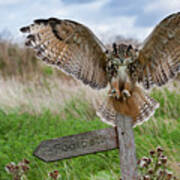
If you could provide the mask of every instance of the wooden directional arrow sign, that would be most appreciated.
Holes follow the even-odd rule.
[[[121,115],[117,115],[116,122],[116,128],[110,128],[92,131],[90,132],[78,134],[76,135],[66,136],[59,138],[44,141],[35,149],[34,155],[46,162],[61,160],[62,159],[74,157],[87,154],[110,150],[114,149],[119,148],[120,164],[121,169],[122,179],[127,180],[134,180],[138,179],[136,155],[135,152],[135,147],[133,131],[132,126],[132,119],[128,117]]]
[[[59,160],[67,158],[75,157],[81,155],[89,154],[90,153],[94,153],[102,151],[112,150],[113,149],[118,148],[118,143],[116,128],[107,128],[105,129],[92,131],[90,132],[78,134],[76,135],[66,136],[59,138],[43,141],[37,148],[34,153],[34,155],[43,160],[47,162]]]

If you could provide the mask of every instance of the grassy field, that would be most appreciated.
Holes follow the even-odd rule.
[[[92,101],[93,97],[98,97],[102,94],[97,93],[66,76],[59,71],[53,69],[46,66],[36,59],[32,51],[16,44],[0,40],[0,134],[0,180],[11,180],[12,178],[5,170],[5,166],[11,162],[17,163],[24,158],[30,160],[30,168],[27,174],[28,180],[47,180],[49,171],[58,170],[61,176],[60,180],[116,180],[120,178],[119,156],[117,150],[94,154],[84,156],[51,163],[45,163],[33,156],[32,153],[39,143],[43,140],[105,128],[109,126],[100,121],[96,114]],[[135,135],[137,154],[138,159],[148,155],[149,150],[156,148],[159,145],[163,147],[168,158],[168,167],[180,178],[180,86],[179,79],[174,83],[168,84],[168,89],[161,91],[156,89],[152,92],[152,96],[159,101],[161,105],[152,119],[140,126],[134,129]]]
[[[0,180],[7,180],[12,178],[7,173],[4,168],[6,164],[12,161],[16,163],[25,158],[30,160],[30,169],[27,175],[28,179],[33,180],[43,180],[47,179],[48,171],[57,170],[60,172],[62,180],[115,180],[119,178],[119,158],[117,150],[89,155],[84,156],[51,163],[45,163],[33,156],[32,154],[37,145],[43,140],[94,130],[109,127],[101,122],[89,105],[88,103],[84,103],[82,99],[72,98],[59,110],[57,114],[45,109],[39,114],[35,114],[28,112],[23,112],[18,109],[12,109],[8,113],[2,110],[0,112]],[[137,154],[138,158],[148,155],[149,150],[154,148],[159,145],[163,147],[169,159],[169,167],[176,175],[180,177],[180,168],[178,163],[180,162],[180,94],[166,90],[162,92],[158,91],[155,91],[151,94],[160,102],[161,106],[152,119],[141,126],[135,128],[135,134]]]

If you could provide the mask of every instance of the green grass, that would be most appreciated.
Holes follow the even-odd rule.
[[[30,160],[30,170],[28,174],[28,180],[46,180],[48,172],[56,169],[60,172],[62,180],[114,180],[118,179],[120,170],[119,165],[119,158],[117,150],[83,156],[71,159],[68,159],[51,163],[45,163],[33,156],[32,153],[39,143],[43,140],[74,134],[75,134],[108,127],[108,126],[100,121],[89,107],[89,105],[80,101],[74,99],[63,108],[59,112],[59,114],[53,114],[47,110],[44,110],[41,114],[35,115],[17,110],[13,110],[7,113],[0,111],[0,180],[7,180],[11,179],[11,176],[7,174],[4,168],[6,164],[12,161],[17,163],[24,158]],[[177,163],[180,162],[180,95],[166,90],[165,93],[159,92],[152,92],[153,96],[161,103],[161,107],[156,113],[154,118],[140,126],[135,128],[135,136],[137,156],[139,158],[143,156],[148,155],[148,151],[160,145],[164,148],[169,159],[169,167],[178,175],[178,167]]]

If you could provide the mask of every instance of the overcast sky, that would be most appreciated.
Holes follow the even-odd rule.
[[[157,23],[165,17],[170,14],[175,12],[180,11],[180,0],[0,0],[0,32],[8,29],[12,33],[14,38],[17,39],[21,36],[19,32],[19,27],[32,23],[33,19],[42,18],[55,17],[63,19],[72,19],[84,24],[90,28],[101,40],[106,41],[110,37],[116,35],[121,35],[127,37],[132,37],[137,39],[142,40],[149,34]]]

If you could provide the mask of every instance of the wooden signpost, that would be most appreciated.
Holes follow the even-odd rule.
[[[118,114],[116,124],[118,125],[114,128],[108,128],[74,135],[62,137],[41,142],[34,152],[35,156],[47,162],[55,161],[87,154],[110,150],[114,149],[119,148],[121,174],[122,180],[137,180],[138,178],[137,170],[136,166],[137,162],[136,163],[135,147],[133,131],[132,124],[132,119]]]
[[[108,129],[97,130],[85,133],[74,135],[62,137],[60,138],[43,141],[37,148],[34,153],[34,155],[43,160],[47,162],[61,160],[67,158],[69,158],[87,154],[110,150],[117,148],[118,148],[115,128],[106,128]]]

